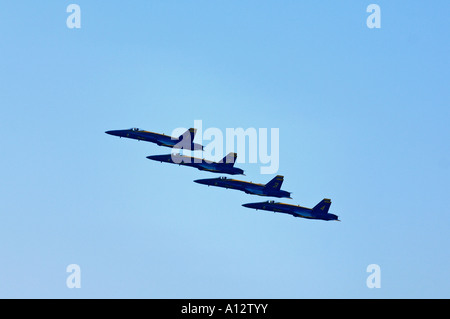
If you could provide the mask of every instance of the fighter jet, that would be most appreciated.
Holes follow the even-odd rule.
[[[184,133],[178,137],[172,137],[167,135],[141,130],[138,128],[130,128],[132,129],[118,130],[106,131],[105,133],[116,136],[140,140],[155,143],[160,146],[163,146],[173,148],[181,148],[189,150],[203,150],[203,146],[199,144],[193,142],[197,129],[191,128]]]
[[[258,209],[288,214],[292,215],[294,217],[299,217],[311,219],[316,219],[330,221],[328,220],[333,220],[340,221],[336,215],[328,213],[331,203],[331,199],[324,199],[313,208],[308,208],[296,205],[292,205],[278,202],[270,201],[254,203],[243,204],[242,206],[249,208]]]
[[[248,194],[263,196],[267,196],[283,198],[291,198],[290,195],[292,193],[280,189],[283,182],[284,176],[278,175],[266,184],[259,184],[243,181],[233,179],[229,179],[225,177],[216,178],[208,179],[203,179],[195,180],[194,182],[210,186],[214,186],[239,190],[244,192]]]
[[[208,160],[183,155],[179,154],[174,154],[160,155],[148,156],[147,158],[151,160],[176,164],[193,167],[200,170],[212,172],[217,173],[221,173],[233,175],[245,175],[243,170],[239,168],[234,167],[235,160],[237,157],[237,153],[230,153],[221,160],[222,161],[217,162],[207,161]]]

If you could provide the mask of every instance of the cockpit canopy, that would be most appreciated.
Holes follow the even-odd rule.
[[[139,128],[131,128],[132,131],[139,131]]]
[[[227,179],[227,177],[221,176],[220,179],[223,180]]]
[[[272,204],[276,202],[273,200],[270,200],[267,202]]]

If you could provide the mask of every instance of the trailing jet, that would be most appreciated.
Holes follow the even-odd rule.
[[[200,170],[212,172],[217,173],[223,173],[233,175],[244,175],[244,171],[242,169],[234,167],[235,160],[237,157],[237,153],[230,153],[221,160],[222,161],[217,162],[207,161],[208,160],[183,155],[179,154],[174,154],[160,155],[148,156],[147,158],[151,160],[176,164],[193,167]]]
[[[194,182],[210,186],[214,186],[239,190],[244,192],[248,194],[263,196],[267,196],[283,198],[291,198],[290,195],[292,193],[280,189],[283,182],[284,176],[278,175],[266,184],[259,184],[243,181],[233,179],[229,179],[225,177],[206,179],[195,180]]]
[[[331,199],[324,199],[313,208],[308,208],[296,205],[292,205],[278,202],[270,201],[255,203],[242,204],[244,207],[269,211],[288,214],[292,215],[294,217],[299,217],[311,219],[316,219],[330,221],[328,220],[333,220],[340,221],[336,215],[328,213],[331,203]]]
[[[193,142],[197,129],[191,128],[184,133],[178,137],[173,137],[166,135],[147,131],[136,128],[130,128],[132,129],[118,130],[106,131],[105,133],[116,136],[140,140],[155,143],[160,146],[163,146],[173,148],[181,148],[189,150],[203,150],[203,146],[199,144]]]

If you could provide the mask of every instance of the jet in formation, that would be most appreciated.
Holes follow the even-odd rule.
[[[280,189],[284,179],[284,176],[278,175],[266,184],[261,184],[226,178],[228,177],[223,177],[208,179],[203,179],[195,180],[194,182],[210,186],[215,186],[224,188],[229,189],[234,189],[242,191],[249,194],[282,198],[290,198],[291,193]]]
[[[243,204],[242,206],[259,210],[273,211],[274,212],[289,214],[294,217],[298,217],[312,219],[327,220],[325,221],[334,220],[339,221],[338,216],[327,212],[331,205],[331,199],[324,199],[317,204],[313,209],[300,206],[271,201]]]
[[[130,128],[132,129],[106,131],[105,133],[116,136],[151,142],[161,146],[172,148],[181,148],[189,150],[203,150],[203,146],[199,144],[193,142],[197,129],[191,128],[184,133],[178,137],[173,137],[163,134],[142,130],[138,128]]]
[[[132,129],[106,131],[105,133],[116,136],[145,141],[154,143],[160,146],[183,149],[194,151],[205,149],[202,145],[193,142],[197,129],[191,128],[178,137],[173,137],[163,134],[137,129],[139,128],[130,128]],[[194,182],[210,186],[215,186],[230,189],[240,190],[248,194],[284,198],[291,198],[291,193],[280,189],[284,180],[284,176],[278,175],[266,184],[260,184],[222,177],[216,178],[195,180]],[[234,175],[245,175],[243,170],[233,166],[237,157],[237,153],[230,153],[219,162],[215,162],[179,154],[154,155],[146,157],[151,160],[193,167],[205,171]],[[281,213],[289,214],[295,217],[324,220],[335,220],[339,221],[338,216],[327,212],[332,204],[330,199],[324,199],[313,208],[308,208],[300,206],[271,201],[243,204],[244,207]]]
[[[178,154],[156,155],[151,156],[147,156],[148,159],[156,161],[171,163],[181,165],[188,166],[196,168],[200,170],[207,171],[215,173],[220,173],[234,175],[245,175],[243,170],[234,166],[235,161],[237,157],[237,153],[230,153],[221,160],[222,161],[217,162],[207,161],[208,160]]]

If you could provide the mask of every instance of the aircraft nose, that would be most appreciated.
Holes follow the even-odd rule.
[[[111,131],[106,131],[105,133],[110,135],[117,136],[121,136],[122,131],[118,130],[109,130]]]
[[[206,180],[202,179],[198,179],[200,180],[194,180],[195,184],[196,183],[207,185],[207,184]]]
[[[171,155],[153,155],[151,156],[147,156],[146,158],[151,160],[163,162],[171,162]]]
[[[241,205],[247,208],[258,208],[256,207],[258,206],[253,203],[246,203],[248,204],[243,204]]]

